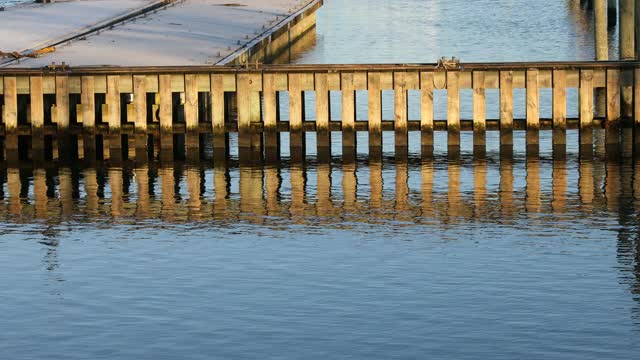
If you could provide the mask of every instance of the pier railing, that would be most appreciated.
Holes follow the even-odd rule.
[[[343,155],[353,151],[356,145],[356,132],[367,131],[371,152],[382,148],[382,131],[394,131],[396,152],[407,150],[410,131],[420,131],[422,151],[429,154],[434,144],[434,131],[447,131],[449,149],[459,148],[461,131],[472,131],[474,149],[481,151],[486,145],[486,131],[500,131],[500,147],[513,147],[513,130],[526,130],[527,149],[533,151],[538,147],[540,130],[553,130],[553,145],[566,146],[566,129],[580,129],[579,144],[584,150],[593,146],[592,129],[605,127],[607,144],[616,144],[620,139],[618,129],[624,126],[635,127],[640,125],[640,62],[578,62],[369,65],[269,65],[248,67],[107,67],[85,68],[51,67],[40,69],[0,69],[1,134],[6,155],[26,147],[35,153],[55,145],[59,154],[79,152],[86,158],[102,147],[115,153],[127,145],[144,150],[155,143],[163,150],[173,150],[175,146],[185,144],[187,151],[195,151],[202,145],[203,135],[211,134],[213,149],[226,152],[229,148],[228,133],[238,132],[239,152],[254,152],[274,156],[279,155],[279,132],[289,132],[291,154],[304,153],[306,132],[316,132],[318,152],[326,152],[331,146],[331,132],[341,132]],[[499,89],[499,119],[488,119],[486,115],[486,89]],[[434,120],[434,90],[446,90],[447,104],[447,120]],[[514,119],[514,91],[517,87],[526,89],[526,119]],[[543,87],[552,89],[552,119],[540,118],[540,91]],[[472,89],[473,119],[461,119],[460,89]],[[579,89],[579,118],[567,118],[567,89]],[[393,91],[393,119],[383,119],[382,91]],[[419,119],[409,119],[408,91],[419,91]],[[367,119],[356,118],[356,92],[367,92]],[[304,98],[310,91],[315,93],[315,115],[307,119]],[[288,120],[280,115],[279,92],[288,92]],[[332,120],[330,102],[340,96],[341,107],[339,121]],[[620,97],[625,92],[633,92],[633,104],[625,104]],[[596,117],[595,107],[597,95],[602,97],[603,108]],[[186,141],[175,141],[182,136]]]

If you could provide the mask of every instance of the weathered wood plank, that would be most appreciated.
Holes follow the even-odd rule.
[[[240,148],[251,148],[251,142],[250,135],[251,129],[251,112],[250,87],[249,80],[250,82],[249,74],[245,73],[241,73],[237,75],[237,102],[238,124],[238,144]]]
[[[356,148],[355,120],[355,94],[353,73],[347,72],[342,72],[341,77],[342,105],[342,144],[343,148]]]
[[[302,75],[297,73],[289,74],[289,123],[290,143],[291,153],[304,151],[304,140],[305,136],[303,130],[303,106]]]
[[[500,140],[501,146],[513,146],[513,81],[512,83],[513,75],[513,71],[500,71],[500,133],[501,131]]]
[[[227,142],[225,128],[225,109],[224,86],[224,77],[220,74],[212,74],[210,82],[211,86],[210,92],[211,102],[211,113],[213,137],[213,147],[219,151],[224,151],[227,147]]]
[[[460,100],[459,77],[459,72],[453,71],[447,72],[447,118],[448,140],[448,147],[456,147],[460,146]]]
[[[473,120],[474,142],[474,147],[480,147],[484,148],[486,145],[486,100],[485,77],[485,72],[481,71],[473,71]]]
[[[43,81],[41,76],[31,76],[30,79],[30,117],[32,130],[41,133],[44,125]]]
[[[434,85],[433,76],[433,72],[422,72],[421,75],[421,119],[421,145],[423,149],[432,149],[433,147],[434,118],[433,105],[433,89]]]
[[[3,116],[3,120],[5,127],[5,131],[8,133],[16,132],[18,121],[17,82],[15,77],[4,77],[4,99]]]
[[[316,73],[315,76],[316,111],[316,121],[317,141],[318,153],[321,153],[320,149],[324,149],[325,152],[330,149],[331,143],[329,127],[330,116],[329,95],[328,74],[324,73]]]
[[[159,115],[161,139],[160,145],[163,150],[173,149],[173,108],[172,85],[172,75],[159,75],[158,83],[159,91]]]
[[[618,134],[621,118],[620,74],[620,70],[616,69],[607,69],[607,103],[606,132],[606,144],[615,144],[619,142]]]
[[[69,80],[68,76],[64,75],[60,75],[55,77],[55,87],[56,101],[55,110],[56,112],[55,117],[58,128],[58,130],[65,131],[68,129],[70,123],[69,94]]]
[[[134,98],[135,118],[134,120],[135,124],[135,128],[137,133],[146,134],[147,126],[147,103],[146,99],[147,95],[146,84],[146,76],[142,75],[135,75],[133,78],[133,90]]]
[[[276,75],[272,73],[265,73],[263,77],[263,85],[264,127],[265,147],[279,149],[279,135],[277,132],[277,117],[278,113],[277,104],[278,106],[277,98],[278,94],[276,90]]]
[[[529,69],[526,73],[526,110],[527,132],[526,140],[527,142],[527,146],[537,146],[539,143],[540,115],[539,117],[539,94],[538,71],[537,69]]]
[[[81,81],[82,81],[81,97],[82,111],[82,118],[83,128],[87,131],[92,131],[95,127],[96,116],[95,111],[95,101],[94,80],[94,76],[83,76]]]
[[[405,148],[408,147],[408,104],[407,93],[406,72],[394,72],[394,107],[395,115],[394,119],[395,141],[395,147]]]
[[[187,148],[195,149],[199,148],[199,104],[198,93],[199,88],[197,75],[193,74],[185,74],[184,78],[185,86],[185,97],[184,112],[187,134]],[[197,150],[192,150],[192,152],[197,152]]]
[[[199,107],[198,94],[198,77],[194,74],[185,74],[185,103],[184,107],[185,119],[187,131],[192,132],[197,132],[198,130],[199,119],[198,112]]]
[[[593,90],[593,70],[588,69],[586,70],[582,70],[580,76],[579,101],[580,123],[580,143],[581,149],[587,147],[593,147],[593,99],[594,95]]]
[[[378,72],[371,72],[368,76],[368,119],[369,141],[369,146],[375,148],[382,148],[382,108],[381,85],[381,74]]]
[[[566,89],[566,70],[553,70],[553,89],[552,102],[553,124],[553,139],[552,141],[554,145],[566,145],[566,116],[567,110]]]
[[[106,119],[108,123],[110,131],[119,131],[121,122],[120,115],[121,114],[120,107],[120,89],[119,84],[120,76],[107,76],[107,92],[106,97],[107,113],[108,115]]]

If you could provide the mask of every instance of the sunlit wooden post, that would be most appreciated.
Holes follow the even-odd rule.
[[[18,160],[18,139],[17,130],[18,122],[17,87],[17,79],[14,77],[4,77],[4,95],[3,118],[5,129],[5,149],[6,153],[5,158],[8,160]]]
[[[499,75],[500,79],[500,141],[501,149],[510,150],[513,146],[513,72],[509,70],[500,71]]]
[[[433,100],[434,78],[433,72],[422,72],[420,75],[420,85],[421,99],[420,103],[421,113],[421,148],[423,157],[429,157],[433,154],[434,136],[434,123]]]
[[[620,43],[619,47],[621,60],[634,60],[636,55],[635,44],[635,0],[620,0],[620,26],[619,39]],[[633,91],[630,83],[630,79],[633,74],[629,71],[623,70],[621,74],[622,86],[621,92],[622,96],[621,101],[621,116],[627,119],[633,117]]]
[[[43,80],[41,76],[31,76],[29,79],[30,86],[29,90],[30,96],[30,115],[32,134],[32,146],[33,156],[35,160],[42,160],[44,157],[44,120],[43,87]]]
[[[221,154],[226,157],[228,149],[228,135],[225,128],[225,103],[224,82],[224,78],[222,74],[212,74],[210,78],[210,94],[212,127],[213,137],[213,144],[214,154]]]
[[[265,159],[269,162],[274,162],[279,160],[280,154],[280,137],[277,129],[278,103],[277,98],[278,94],[276,90],[276,75],[272,73],[265,73],[263,76],[263,123],[264,127],[263,129],[265,153]]]
[[[595,6],[594,18],[595,22],[595,36],[596,52],[595,57],[597,61],[605,61],[609,60],[608,28],[607,27],[607,16],[613,16],[613,24],[615,24],[616,11],[614,6],[613,11],[613,15],[607,15],[606,6],[606,0],[595,0]],[[606,89],[599,87],[595,89],[595,113],[598,116],[606,116]]]
[[[55,78],[55,90],[56,98],[55,113],[55,117],[57,125],[58,137],[58,146],[60,157],[64,159],[69,159],[71,153],[77,153],[71,149],[73,149],[69,132],[70,116],[69,78],[65,75],[57,75]]]
[[[330,111],[328,81],[328,73],[315,73],[316,114],[317,151],[319,159],[329,158],[331,153],[331,134],[329,126],[330,118]]]
[[[527,124],[526,129],[526,138],[527,154],[537,154],[539,150],[539,131],[540,127],[539,106],[539,73],[537,69],[528,69],[526,72],[526,120]]]
[[[289,122],[290,150],[291,158],[300,161],[304,159],[306,148],[305,133],[303,127],[304,113],[302,83],[302,74],[289,74]]]
[[[607,0],[594,0],[594,9],[595,31],[596,56],[596,60],[608,60],[608,44],[607,21]]]
[[[172,156],[173,150],[173,105],[171,81],[171,75],[161,74],[163,75],[159,75],[159,111],[160,133],[160,139],[161,153]]]
[[[148,144],[147,137],[147,103],[146,76],[142,75],[133,75],[133,91],[135,115],[134,123],[135,129],[135,141],[136,157],[138,158],[145,159],[147,154],[147,148]]]
[[[473,96],[473,136],[474,154],[483,155],[486,150],[486,100],[485,77],[485,73],[482,71],[474,71],[472,76]]]
[[[198,77],[196,74],[187,74],[184,76],[185,90],[185,100],[184,111],[186,126],[186,141],[187,155],[191,158],[199,158],[196,156],[199,152],[200,141],[199,120],[199,105],[198,92],[199,94]]]
[[[408,146],[408,112],[407,89],[407,72],[394,72],[394,107],[395,113],[394,119],[395,143],[396,153],[405,153]]]
[[[107,76],[107,87],[106,102],[108,118],[107,119],[109,130],[109,143],[110,157],[119,159],[121,154],[122,148],[121,121],[120,88],[120,77],[116,75],[117,76]]]
[[[620,69],[607,69],[606,73],[607,105],[606,130],[606,139],[605,139],[607,146],[618,144],[619,140],[619,133],[621,117],[620,77]]]
[[[341,76],[342,108],[342,140],[343,156],[351,159],[355,158],[356,144],[356,137],[355,124],[356,118],[354,78],[354,74],[349,72],[343,72]]]
[[[553,148],[557,151],[566,151],[566,130],[567,126],[566,115],[567,111],[566,88],[566,70],[553,70],[552,75],[553,86],[552,95],[553,130],[552,137]]]
[[[594,95],[593,90],[593,70],[590,69],[580,70],[579,106],[580,122],[580,128],[579,132],[580,140],[580,150],[582,154],[589,156],[593,153],[593,99]]]
[[[95,80],[93,76],[83,76],[81,79],[81,102],[82,114],[83,136],[83,151],[85,160],[95,160],[96,152],[95,124],[96,120],[95,103]]]
[[[448,145],[449,153],[452,154],[459,153],[460,149],[460,132],[461,128],[460,123],[460,88],[459,83],[460,73],[457,71],[451,71],[447,73],[447,119]]]
[[[379,72],[370,72],[368,75],[368,119],[369,141],[369,150],[370,156],[374,154],[378,157],[377,155],[382,153],[382,109],[381,76]]]

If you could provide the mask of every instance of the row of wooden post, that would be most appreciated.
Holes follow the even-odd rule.
[[[640,70],[621,66],[598,69],[594,62],[594,66],[580,69],[549,69],[527,68],[519,70],[448,70],[416,71],[400,67],[390,71],[286,72],[248,71],[214,74],[107,75],[104,79],[105,106],[102,113],[104,125],[96,124],[96,76],[28,76],[27,87],[20,88],[20,92],[29,94],[29,131],[18,126],[18,82],[26,82],[10,75],[2,78],[4,145],[8,151],[17,149],[17,135],[28,134],[33,138],[32,146],[35,151],[43,148],[45,132],[56,136],[62,144],[73,128],[82,135],[86,154],[92,153],[98,128],[102,126],[101,134],[110,137],[109,146],[116,151],[121,148],[124,121],[121,117],[121,93],[133,93],[132,103],[127,105],[127,121],[132,123],[137,149],[147,147],[147,134],[159,135],[161,149],[172,150],[176,128],[174,109],[174,92],[183,93],[185,128],[187,151],[198,151],[201,133],[212,133],[214,149],[228,151],[227,133],[237,131],[240,151],[268,151],[272,153],[279,148],[279,132],[290,132],[291,154],[304,153],[306,130],[318,133],[318,150],[325,151],[331,147],[330,131],[341,131],[343,149],[356,148],[356,131],[369,131],[369,147],[374,151],[382,148],[382,131],[394,130],[396,151],[408,148],[408,132],[415,129],[421,132],[421,146],[427,152],[434,147],[434,130],[444,130],[434,122],[434,89],[447,89],[447,117],[448,147],[460,147],[460,133],[463,129],[460,113],[460,88],[470,88],[473,92],[473,118],[474,148],[486,147],[486,88],[500,88],[500,146],[513,146],[514,115],[513,88],[526,87],[526,116],[527,146],[533,150],[539,146],[540,116],[540,89],[547,86],[553,88],[553,145],[566,146],[567,113],[566,88],[579,87],[579,113],[580,145],[588,147],[593,145],[592,130],[594,123],[594,89],[601,86],[606,92],[606,115],[607,143],[618,143],[617,131],[623,118],[640,121]],[[391,124],[382,117],[382,90],[394,90],[394,118]],[[420,115],[419,125],[409,119],[408,94],[410,90],[420,90]],[[356,120],[356,91],[366,90],[368,94],[368,118],[365,122]],[[342,116],[339,122],[331,121],[330,106],[330,91],[341,91]],[[315,122],[305,120],[305,91],[315,91]],[[55,93],[55,103],[50,110],[57,126],[44,125],[45,108],[43,95]],[[282,90],[289,93],[289,121],[280,121],[278,95]],[[621,113],[621,95],[630,91],[635,102],[631,115]],[[70,96],[72,92],[81,93],[77,119],[71,119]],[[232,120],[229,111],[230,98],[224,94],[235,94],[237,110],[237,123]],[[201,116],[201,92],[208,94],[207,116]],[[156,114],[147,114],[149,108],[156,109],[158,123],[154,130],[149,128],[149,118],[154,119]],[[156,104],[147,104],[148,93],[155,94]],[[211,126],[201,126],[209,121]]]

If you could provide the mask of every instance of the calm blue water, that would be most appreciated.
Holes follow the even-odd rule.
[[[396,162],[389,151],[380,162],[366,160],[366,134],[359,134],[359,161],[343,164],[337,156],[329,165],[310,160],[304,167],[285,160],[278,166],[240,166],[234,158],[224,164],[206,158],[195,165],[176,162],[72,164],[0,164],[0,359],[294,359],[484,358],[499,359],[632,359],[639,353],[640,315],[640,164],[633,160],[628,135],[618,156],[604,156],[603,134],[597,134],[594,158],[578,159],[576,131],[569,131],[566,158],[550,152],[550,133],[541,134],[541,160],[524,157],[524,134],[516,132],[513,160],[499,155],[497,134],[489,133],[487,158],[471,157],[471,135],[464,133],[461,159],[447,159],[445,135],[438,133],[435,160],[421,162],[414,147],[407,158]],[[431,62],[442,55],[456,55],[464,60],[589,59],[593,50],[588,18],[574,1],[329,1],[319,15],[316,44],[299,55],[298,62]],[[387,150],[392,152],[393,134],[384,134]],[[340,155],[339,137],[334,133],[334,155]],[[310,156],[315,141],[309,136]],[[284,158],[289,143],[283,138]]]

